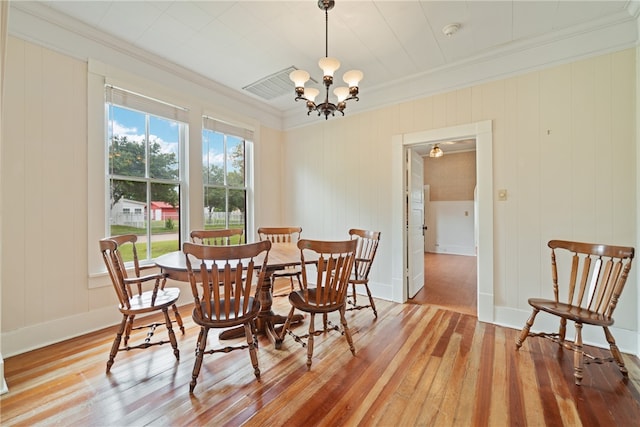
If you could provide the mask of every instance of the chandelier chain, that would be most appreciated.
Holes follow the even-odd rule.
[[[330,56],[328,54],[328,10],[325,6],[325,57],[326,57]]]

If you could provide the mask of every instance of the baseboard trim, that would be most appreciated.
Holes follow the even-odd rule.
[[[121,315],[115,307],[111,306],[80,314],[52,320],[7,332],[1,333],[2,347],[6,357],[10,357],[66,340],[119,323],[121,319]]]

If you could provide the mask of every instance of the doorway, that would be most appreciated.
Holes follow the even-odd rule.
[[[477,219],[478,223],[477,276],[477,319],[484,322],[493,322],[494,317],[493,230],[493,187],[492,164],[492,122],[488,120],[458,126],[404,134],[397,134],[392,137],[392,154],[391,161],[394,199],[392,213],[393,232],[392,239],[392,300],[405,303],[408,299],[407,278],[412,274],[411,267],[407,261],[407,230],[406,207],[407,198],[406,169],[403,153],[411,147],[432,142],[473,138],[477,141]]]
[[[477,226],[475,208],[477,178],[476,163],[476,143],[474,138],[460,141],[446,141],[414,148],[423,156],[424,175],[424,222],[425,226],[424,239],[424,288],[409,300],[413,303],[433,305],[473,316],[477,316],[477,299],[476,230]],[[433,146],[441,146],[440,155],[431,157],[429,153]]]

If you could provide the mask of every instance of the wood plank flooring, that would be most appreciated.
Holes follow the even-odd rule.
[[[177,363],[169,345],[118,354],[109,376],[104,373],[115,327],[6,359],[5,372],[10,392],[0,397],[0,423],[4,426],[62,425],[67,426],[216,425],[239,426],[514,426],[519,425],[544,426],[622,426],[637,425],[640,418],[640,363],[636,357],[623,355],[631,376],[625,381],[615,365],[586,365],[583,385],[577,388],[573,381],[572,354],[545,340],[529,338],[517,353],[514,342],[518,331],[479,322],[474,316],[430,305],[398,304],[376,299],[379,315],[377,321],[368,309],[346,313],[357,352],[353,357],[343,336],[333,333],[317,337],[311,372],[305,368],[306,351],[289,337],[278,351],[261,337],[258,355],[262,376],[256,382],[247,351],[237,351],[227,354],[206,355],[194,395],[188,394],[198,329],[191,320],[190,307],[181,307],[187,329],[184,336],[177,334],[182,357]],[[274,311],[285,314],[289,308],[287,298],[274,298]],[[307,330],[307,319],[297,330]],[[290,285],[284,280],[278,293]],[[209,340],[217,340],[217,333],[211,332]]]
[[[408,303],[427,304],[470,315],[477,316],[477,260],[475,256],[468,256],[445,254],[425,253],[424,268],[425,285]]]

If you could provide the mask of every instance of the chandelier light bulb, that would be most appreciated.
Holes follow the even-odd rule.
[[[290,80],[294,81],[295,87],[304,87],[304,84],[308,81],[310,77],[309,73],[303,70],[293,70],[289,75]]]
[[[320,59],[318,63],[319,67],[323,70],[324,76],[328,76],[333,77],[334,73],[340,67],[340,63],[337,59],[329,57],[325,57]]]
[[[315,97],[319,94],[319,90],[315,88],[308,88],[305,90],[305,94],[304,94],[306,99],[312,102],[315,102]]]
[[[343,77],[344,82],[348,84],[349,87],[357,87],[362,79],[363,77],[363,72],[359,70],[351,70],[347,72],[346,72]]]
[[[334,95],[338,98],[338,102],[343,102],[349,95],[349,89],[346,87],[342,86],[334,89]]]

